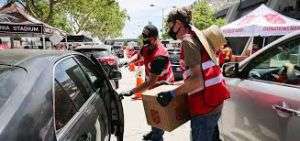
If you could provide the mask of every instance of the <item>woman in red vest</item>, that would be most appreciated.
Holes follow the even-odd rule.
[[[186,66],[186,70],[185,74],[187,75],[183,85],[172,91],[163,92],[158,94],[157,101],[163,106],[167,106],[176,95],[188,95],[188,105],[190,110],[191,120],[191,133],[193,141],[212,141],[219,138],[215,135],[218,124],[218,121],[221,115],[222,105],[224,100],[230,98],[229,93],[225,86],[224,80],[217,59],[216,54],[226,42],[226,41],[219,29],[215,25],[202,32],[191,25],[191,11],[187,8],[182,8],[180,9],[175,9],[169,13],[167,21],[169,30],[168,33],[173,39],[178,39],[182,41],[182,47],[184,54],[184,62]]]
[[[167,83],[171,83],[174,81],[174,77],[173,72],[171,66],[170,58],[167,50],[163,45],[158,38],[158,30],[155,26],[151,25],[149,25],[144,28],[142,35],[143,37],[144,46],[138,55],[140,59],[135,60],[133,61],[139,61],[143,60],[145,68],[146,76],[146,81],[139,86],[127,92],[124,92],[119,95],[128,96],[130,96],[138,92],[142,92],[146,90],[154,87],[158,85],[158,84]],[[153,127],[152,126],[152,131],[146,135],[144,136],[143,140],[160,141],[162,141],[164,132],[163,130]],[[133,63],[135,62],[130,62]]]

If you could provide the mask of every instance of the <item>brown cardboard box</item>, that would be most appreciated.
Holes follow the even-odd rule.
[[[163,107],[158,103],[156,99],[156,95],[160,92],[172,90],[176,89],[179,85],[163,85],[143,93],[143,103],[145,112],[147,119],[148,124],[154,127],[156,127],[170,132],[186,122],[190,119],[188,107],[187,102],[187,96],[177,96],[173,98],[169,105],[165,107]]]

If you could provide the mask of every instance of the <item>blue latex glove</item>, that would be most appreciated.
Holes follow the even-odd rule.
[[[167,92],[163,92],[159,93],[156,99],[159,104],[164,107],[168,105],[176,95],[175,91],[165,91]]]

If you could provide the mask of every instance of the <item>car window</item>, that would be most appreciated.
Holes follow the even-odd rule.
[[[75,114],[76,113],[76,109],[74,104],[70,97],[69,96],[57,80],[55,80],[55,117],[55,124],[56,130],[58,130],[62,128]]]
[[[79,66],[73,58],[69,58],[65,60],[64,60],[57,65],[55,69],[55,79],[61,84],[63,88],[75,104],[76,108],[79,109],[89,97],[93,92],[93,90],[90,85],[89,82],[85,76],[83,72]]]
[[[100,49],[96,50],[82,50],[78,52],[80,52],[87,56],[95,55],[93,56],[97,58],[102,57],[109,56],[111,53],[109,50],[105,49]]]
[[[109,82],[104,78],[106,77],[103,71],[102,70],[97,68],[91,61],[86,58],[82,56],[76,56],[76,58],[78,61],[81,67],[84,71],[88,77],[94,89],[98,90],[99,88],[106,91],[107,90],[109,90]]]
[[[250,66],[253,68],[249,71],[248,77],[258,79],[276,82],[281,83],[296,85],[300,86],[300,38],[295,38],[297,39],[290,40],[285,43],[276,46],[271,48],[272,49],[267,50],[261,55],[257,57],[254,61],[250,62]]]

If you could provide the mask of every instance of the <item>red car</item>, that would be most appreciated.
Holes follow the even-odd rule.
[[[74,50],[83,54],[89,57],[92,55],[97,59],[99,63],[101,63],[105,71],[106,71],[108,75],[110,71],[115,70],[119,70],[118,63],[118,57],[112,54],[111,50],[111,46],[107,45],[99,45],[95,46],[85,46],[79,47],[75,49]],[[114,80],[115,89],[119,87],[119,83],[118,80]]]

